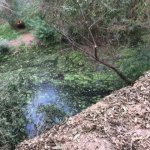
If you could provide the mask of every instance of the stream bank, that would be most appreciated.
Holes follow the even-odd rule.
[[[22,46],[12,48],[3,58],[0,62],[0,88],[1,90],[0,95],[1,99],[0,99],[2,110],[0,115],[3,119],[4,123],[2,124],[3,130],[9,129],[11,132],[11,134],[3,134],[6,136],[2,136],[2,147],[4,145],[8,146],[13,145],[13,147],[7,149],[14,149],[14,145],[20,141],[24,140],[26,138],[32,138],[42,133],[46,130],[51,128],[54,124],[58,124],[66,120],[70,116],[74,115],[78,113],[92,104],[96,103],[96,101],[114,89],[112,88],[117,88],[116,76],[110,75],[110,71],[106,73],[106,69],[104,67],[100,67],[100,71],[95,71],[94,63],[81,52],[68,48],[64,50],[61,46],[55,45],[48,47],[40,47],[36,45],[32,45],[32,47],[24,45],[20,45]],[[4,139],[10,139],[7,141]],[[3,113],[7,111],[7,113]]]
[[[150,136],[150,123],[149,119],[150,111],[150,71],[134,83],[133,87],[129,86],[116,91],[102,99],[101,101],[83,111],[75,116],[68,119],[65,124],[55,126],[44,134],[36,137],[30,140],[26,140],[17,146],[16,150],[52,150],[56,149],[63,150],[99,150],[116,150],[127,149],[146,150],[150,150],[150,142],[149,144]]]

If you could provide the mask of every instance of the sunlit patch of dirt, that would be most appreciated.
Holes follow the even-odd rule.
[[[23,44],[26,45],[31,45],[37,42],[36,38],[30,33],[25,33],[23,34],[18,38],[10,41],[9,42],[9,46],[12,47],[18,47]]]

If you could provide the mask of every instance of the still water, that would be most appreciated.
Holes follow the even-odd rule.
[[[54,124],[61,123],[66,117],[74,115],[97,101],[102,90],[101,91],[100,83],[97,87],[97,76],[95,79],[94,74],[95,72],[91,63],[79,53],[75,51],[67,51],[67,53],[63,55],[58,54],[60,49],[57,48],[41,49],[34,47],[31,49],[27,49],[23,47],[21,51],[16,55],[7,59],[1,63],[0,68],[0,84],[2,101],[6,107],[8,105],[11,109],[16,106],[23,110],[19,112],[13,112],[11,113],[17,116],[20,115],[19,118],[15,117],[15,120],[10,121],[10,125],[14,121],[16,124],[19,120],[21,125],[16,126],[18,133],[18,135],[22,134],[19,130],[24,133],[24,129],[25,129],[29,139],[43,132],[46,128],[51,128]],[[10,102],[12,103],[10,107]],[[15,132],[16,135],[16,129]]]
[[[49,84],[43,84],[39,86],[37,88],[34,96],[32,100],[26,107],[25,115],[27,120],[28,120],[28,123],[26,127],[26,131],[28,135],[30,138],[39,134],[42,129],[45,128],[45,124],[46,116],[45,112],[41,111],[40,112],[40,107],[45,106],[53,106],[62,112],[67,115],[72,115],[72,109],[64,102],[63,102],[59,96],[58,92],[55,87]],[[59,123],[60,121],[58,117],[57,119],[57,115],[55,116],[54,116],[53,120],[55,120],[55,123]],[[51,113],[53,113],[52,111]],[[50,117],[49,119],[51,119]]]

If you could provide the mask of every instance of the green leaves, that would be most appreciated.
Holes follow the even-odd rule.
[[[1,104],[0,109],[0,116],[3,120],[0,124],[1,129],[7,140],[2,137],[1,145],[5,145],[8,141],[14,145],[21,140],[26,136],[24,129],[25,129],[26,120],[24,117],[23,109],[26,104],[29,103],[35,91],[34,87],[39,85],[43,83],[49,83],[54,85],[58,90],[58,94],[63,102],[65,102],[72,110],[73,114],[95,102],[102,95],[107,92],[112,88],[108,88],[108,85],[114,85],[112,84],[107,84],[110,82],[105,82],[106,74],[98,73],[94,72],[94,64],[89,61],[87,57],[82,53],[76,50],[68,49],[62,53],[59,46],[53,46],[46,48],[40,48],[36,47],[28,48],[21,45],[19,53],[13,56],[8,58],[5,62],[1,62],[0,67],[0,95],[1,99],[0,100]],[[54,115],[59,118],[58,120],[63,120],[66,115],[58,109],[54,108],[50,106],[44,108],[47,114],[47,123],[50,125],[53,121],[56,122],[57,120],[53,120],[54,116],[49,112],[54,112]]]
[[[19,34],[14,30],[13,31],[9,24],[5,23],[7,24],[0,25],[0,40],[1,38],[7,40],[15,39]]]
[[[57,40],[58,36],[57,38],[57,33],[54,28],[54,27],[49,25],[43,20],[42,20],[38,17],[34,18],[36,19],[31,19],[30,22],[30,26],[34,28],[35,32],[34,30],[35,34],[39,40],[45,44],[54,44],[56,43],[58,39]]]
[[[128,48],[122,49],[121,53],[122,57],[122,59],[121,59],[116,63],[118,63],[120,68],[128,77],[134,81],[135,80],[140,76],[146,71],[150,69],[150,51],[149,44],[144,44],[146,45],[142,44],[144,45],[140,45],[136,47],[130,48]]]
[[[17,85],[9,83],[8,85],[1,89],[0,96],[1,97],[0,100],[1,105],[0,108],[0,132],[0,147],[5,145],[9,145],[11,146],[16,144],[22,140],[23,140],[26,134],[25,131],[25,126],[26,120],[24,116],[23,110],[23,106],[24,106],[27,100],[27,96],[26,98],[27,92],[28,89],[27,89],[26,85],[23,84],[21,80],[19,80],[17,84]]]

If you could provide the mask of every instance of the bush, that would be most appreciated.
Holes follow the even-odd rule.
[[[0,39],[0,56],[4,56],[4,55],[8,54],[9,50],[8,44],[7,40]]]
[[[141,45],[137,47],[131,48],[127,48],[122,50],[122,59],[119,60],[120,69],[131,79],[134,81],[146,71],[150,69],[150,48],[149,44],[145,45]]]
[[[21,141],[26,138],[26,134],[25,129],[26,121],[24,113],[24,109],[23,109],[26,104],[29,94],[28,91],[29,91],[27,82],[24,79],[24,82],[20,76],[19,78],[13,81],[15,83],[6,83],[1,86],[0,99],[0,142],[0,149],[3,147],[7,146],[11,148],[8,149],[14,150],[15,149],[15,145]],[[8,82],[10,82],[9,79]]]
[[[44,21],[42,20],[38,17],[34,20],[32,20],[31,19],[30,24],[35,30],[35,33],[38,39],[44,43],[45,44],[55,44],[57,42],[57,38],[58,38],[57,34],[54,28],[55,27],[53,27],[49,25]]]
[[[1,38],[4,39],[10,40],[16,38],[19,34],[14,30],[12,30],[12,29],[8,23],[6,24],[0,25],[0,40]]]
[[[95,39],[97,45],[110,44],[115,46],[119,46],[121,44],[126,44],[135,45],[141,43],[141,37],[143,33],[143,29],[146,30],[143,25],[148,21],[148,15],[147,11],[148,11],[150,6],[148,2],[138,1],[134,2],[130,0],[124,1],[115,1],[111,0],[105,1],[106,0],[99,1],[95,1],[91,2],[91,0],[77,1],[71,0],[67,0],[64,2],[60,3],[48,1],[45,0],[43,3],[47,6],[48,4],[47,12],[44,19],[48,22],[55,24],[55,26],[63,32],[64,31],[69,34],[69,36],[78,42],[82,42],[83,41],[85,45],[89,45],[89,39],[92,43],[92,38],[88,29],[90,27]],[[45,9],[43,9],[43,14],[45,14]],[[52,8],[54,6],[57,8]]]

